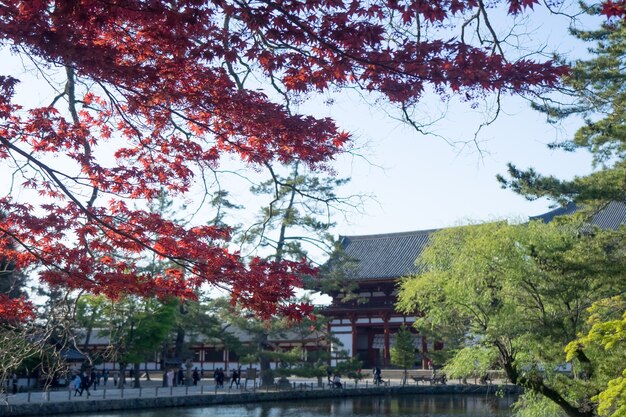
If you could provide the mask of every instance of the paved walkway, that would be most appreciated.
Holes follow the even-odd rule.
[[[245,389],[243,382],[238,390],[233,384],[232,390],[226,383],[224,388],[217,388],[212,380],[205,379],[200,381],[197,386],[162,387],[162,382],[141,380],[141,388],[131,388],[129,384],[123,389],[117,388],[110,384],[106,386],[98,386],[96,390],[90,388],[90,395],[85,391],[82,396],[75,396],[74,392],[67,389],[44,391],[34,391],[12,395],[3,395],[0,399],[0,403],[12,405],[86,401],[90,400],[103,401],[119,399],[167,397],[178,397],[202,395],[229,394],[239,394],[243,392],[270,392],[277,391],[277,386],[272,389],[259,387],[250,380]],[[326,390],[330,389],[325,378],[323,387],[317,387],[317,379],[310,379],[290,378],[291,390]],[[351,380],[343,380],[344,389],[364,388],[373,387],[371,379],[366,379],[356,384]],[[386,386],[401,386],[401,380],[387,380]],[[415,385],[414,381],[409,385]]]

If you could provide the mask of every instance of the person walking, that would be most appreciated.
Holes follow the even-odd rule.
[[[74,390],[74,395],[75,397],[78,393],[81,397],[82,396],[81,387],[82,383],[82,379],[80,375],[80,374],[77,373],[72,381],[72,385]]]
[[[231,378],[230,387],[231,389],[234,383],[238,389],[239,387],[239,374],[238,370],[234,369],[233,369],[231,373]]]
[[[374,383],[375,385],[379,385],[383,383],[381,369],[377,366],[376,366],[373,372],[374,376]]]
[[[185,377],[184,372],[182,368],[182,367],[178,369],[178,385],[183,386],[185,382]]]
[[[198,368],[196,367],[193,372],[192,374],[193,384],[195,386],[197,386],[198,382],[200,379],[200,375],[198,371]]]
[[[172,368],[167,373],[166,375],[167,379],[167,386],[169,387],[173,387],[174,385],[174,380],[175,374]]]
[[[336,373],[334,376],[333,380],[333,384],[334,388],[339,388],[339,389],[343,388],[342,382],[341,381],[341,377],[340,375]]]
[[[93,390],[95,391],[98,383],[97,376],[95,369],[92,369],[89,380],[91,385],[93,386]]]
[[[80,392],[80,396],[82,396],[83,392],[85,391],[87,392],[87,396],[90,397],[90,393],[89,388],[92,382],[88,376],[84,373],[81,376]]]

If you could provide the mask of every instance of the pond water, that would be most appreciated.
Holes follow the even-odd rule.
[[[135,410],[124,412],[111,412],[82,414],[74,414],[75,417],[229,417],[321,417],[344,416],[375,417],[385,416],[404,417],[493,417],[509,417],[513,415],[510,408],[514,401],[514,397],[497,398],[492,396],[456,395],[398,395],[394,396],[376,396],[300,401],[285,401],[269,403],[257,403],[237,405],[225,405],[206,407],[186,407],[145,410]]]

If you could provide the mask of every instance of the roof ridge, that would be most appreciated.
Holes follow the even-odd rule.
[[[346,235],[339,235],[340,241],[343,237],[351,240],[355,240],[372,239],[392,237],[413,236],[428,234],[430,234],[436,231],[442,230],[444,228],[436,228],[432,229],[420,230],[415,231],[411,231],[388,233],[381,234],[361,235],[354,235],[350,236]]]

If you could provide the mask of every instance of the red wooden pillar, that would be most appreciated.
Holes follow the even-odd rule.
[[[385,317],[384,320],[384,365],[387,366],[390,364],[390,336],[389,321],[388,317]]]
[[[351,356],[354,357],[357,355],[357,334],[356,319],[352,317],[351,322],[352,330],[351,328],[352,344],[352,349]]]

